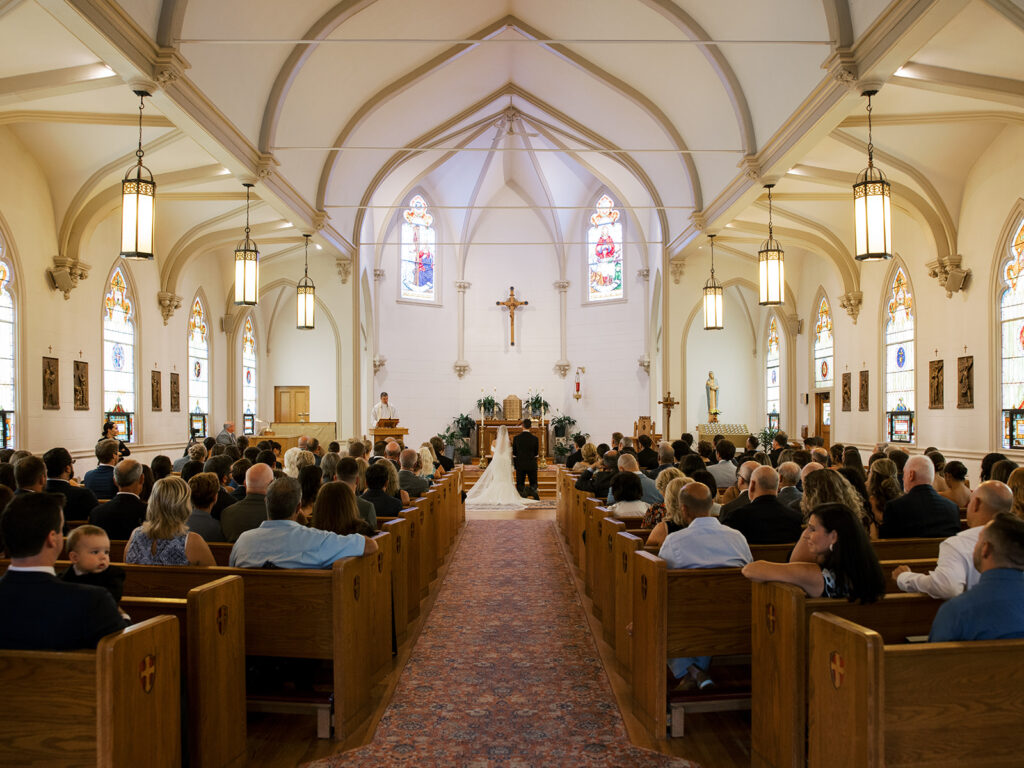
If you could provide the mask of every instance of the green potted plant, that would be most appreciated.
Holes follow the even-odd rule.
[[[773,442],[779,430],[766,427],[760,431],[757,435],[760,444],[766,452],[770,451]]]
[[[534,416],[540,418],[550,410],[550,405],[539,392],[534,394],[529,394],[523,401],[523,406]]]
[[[476,401],[476,406],[484,418],[492,418],[497,414],[501,413],[502,407],[492,395],[485,395]]]
[[[550,423],[554,431],[555,437],[565,437],[569,429],[577,423],[570,415],[560,414],[550,419]]]
[[[467,414],[459,414],[454,418],[453,423],[459,434],[463,437],[468,437],[476,422]]]
[[[553,451],[556,462],[560,464],[564,462],[569,453],[569,446],[563,441],[556,441],[553,447]]]

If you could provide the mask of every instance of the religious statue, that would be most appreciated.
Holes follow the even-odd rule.
[[[957,408],[974,408],[973,381],[973,356],[967,356],[958,358],[958,363]]]
[[[717,416],[719,412],[717,401],[719,387],[715,379],[713,371],[709,371],[709,377],[706,382],[705,388],[706,392],[709,421],[717,421]]]
[[[940,360],[929,361],[929,408],[934,409],[940,409],[944,407],[944,361]]]
[[[50,410],[59,410],[59,398],[58,379],[59,361],[57,358],[43,357],[43,409]]]
[[[84,361],[74,361],[73,365],[74,369],[74,379],[73,383],[74,405],[74,410],[88,410],[89,406],[88,375],[88,363]]]

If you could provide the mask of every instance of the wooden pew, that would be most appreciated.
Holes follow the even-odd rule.
[[[340,559],[328,570],[302,569],[245,569],[216,567],[206,568],[124,565],[127,575],[125,591],[131,594],[160,597],[184,597],[191,588],[228,575],[243,577],[245,597],[245,653],[257,656],[321,659],[333,661],[333,738],[343,741],[366,716],[371,686],[391,667],[390,616],[391,584],[391,536],[387,532],[374,537],[380,550],[373,556]],[[259,706],[273,711],[277,702],[265,702]]]
[[[402,645],[406,639],[409,620],[409,579],[408,572],[411,543],[409,530],[411,523],[407,520],[400,517],[381,522],[381,530],[390,534],[392,543],[391,583],[393,606],[393,627],[397,644]]]
[[[145,621],[102,639],[95,650],[63,652],[0,650],[0,687],[4,692],[4,713],[0,720],[0,765],[57,767],[72,766],[177,768],[181,763],[179,629],[176,618],[165,616]]]
[[[614,633],[616,658],[622,668],[623,675],[628,682],[632,679],[632,661],[633,635],[627,630],[633,619],[633,574],[635,566],[634,553],[642,549],[643,540],[629,531],[618,531],[613,546],[613,563],[615,602]]]
[[[246,730],[245,647],[244,591],[242,577],[228,576],[190,589],[185,599],[124,596],[120,605],[136,622],[163,615],[171,615],[177,618],[181,632],[181,663],[185,672],[190,763],[193,768],[225,768],[245,765],[247,759]]]
[[[752,765],[756,768],[787,768],[806,765],[808,630],[811,615],[817,611],[827,611],[870,627],[881,634],[887,642],[898,642],[910,635],[927,634],[941,602],[924,595],[899,593],[886,595],[884,600],[867,605],[829,598],[808,598],[803,590],[793,585],[769,582],[753,584],[750,621],[753,648],[752,671]]]
[[[207,543],[217,565],[222,566],[229,566],[230,555],[233,544],[229,543],[218,543]],[[127,540],[110,540],[110,561],[114,563],[124,562],[124,555],[127,545]]]
[[[1002,768],[1021,765],[1024,748],[1024,732],[1021,728],[1020,692],[1024,687],[1024,640],[888,645],[880,633],[829,613],[815,613],[810,619],[809,694],[809,765],[815,768],[859,768],[863,766],[897,768],[936,768],[948,766]]]

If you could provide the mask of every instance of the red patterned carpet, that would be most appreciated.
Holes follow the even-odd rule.
[[[523,768],[537,766],[646,766],[694,768],[695,764],[631,746],[559,545],[553,522],[533,520],[469,520],[432,611],[370,746],[312,763],[317,768],[344,766],[455,766]]]

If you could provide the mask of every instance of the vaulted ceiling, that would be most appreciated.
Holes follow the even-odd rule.
[[[686,0],[453,0],[413,3],[402,0],[307,0],[295,4],[268,0],[0,0],[0,123],[10,126],[48,174],[61,256],[74,261],[93,228],[118,209],[117,181],[134,157],[138,103],[130,84],[148,82],[154,94],[144,110],[146,161],[159,183],[158,259],[163,290],[173,293],[184,265],[207,254],[228,253],[239,235],[244,209],[243,178],[257,178],[254,234],[268,259],[301,258],[300,233],[313,229],[326,252],[372,259],[410,189],[432,189],[460,260],[482,214],[512,195],[540,217],[561,260],[594,193],[606,187],[632,216],[636,239],[659,257],[684,258],[702,231],[723,231],[722,246],[749,253],[764,236],[766,217],[762,185],[774,181],[777,231],[794,250],[832,260],[848,293],[859,289],[859,267],[853,260],[849,186],[865,162],[866,124],[861,90],[872,83],[882,86],[874,104],[876,158],[893,179],[895,204],[929,234],[939,259],[957,255],[957,222],[966,173],[999,131],[1024,119],[1024,10],[1012,0],[779,0],[768,3]]]

